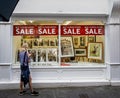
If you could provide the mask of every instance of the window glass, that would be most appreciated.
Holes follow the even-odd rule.
[[[102,22],[98,21],[63,21],[63,22],[59,27],[56,21],[51,21],[31,20],[23,20],[21,21],[15,21],[13,27],[13,61],[14,65],[18,65],[19,63],[19,56],[18,56],[22,45],[25,44],[29,45],[28,46],[28,52],[32,54],[31,58],[30,59],[31,63],[29,64],[34,65],[50,65],[54,66],[58,65],[63,66],[71,66],[78,65],[80,66],[82,64],[97,63],[101,64],[104,63],[104,49],[105,45],[104,40],[105,42],[104,33],[104,25]]]
[[[84,64],[93,63],[104,63],[104,46],[105,48],[104,41],[104,24],[102,22],[98,21],[64,21],[62,25],[61,26],[61,58],[61,64],[62,66],[73,65],[80,65],[80,63],[86,63]],[[76,64],[73,64],[74,63]]]
[[[21,47],[23,44],[27,44],[28,46],[28,51],[31,55],[32,53],[30,60],[32,65],[58,65],[60,64],[55,64],[59,62],[58,59],[58,26],[56,22],[57,21],[34,21],[30,20],[28,21],[15,21],[13,28],[13,54],[14,56],[13,60],[14,64],[18,64],[19,62],[19,54]]]

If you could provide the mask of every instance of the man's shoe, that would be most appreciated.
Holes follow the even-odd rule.
[[[34,91],[30,93],[32,94],[30,95],[34,96],[38,96],[39,94],[39,92]]]
[[[23,91],[21,92],[19,92],[20,97],[21,96],[25,94],[25,92]]]
[[[26,93],[25,89],[24,91],[20,92],[19,93],[20,96],[24,95]]]

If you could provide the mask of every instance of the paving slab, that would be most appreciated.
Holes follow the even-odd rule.
[[[21,96],[17,95],[19,94],[19,89],[12,89],[0,90],[0,98],[120,98],[120,87],[118,86],[96,86],[98,87],[94,86],[96,87],[66,87],[50,88],[46,88],[34,89],[39,92],[40,95],[38,96],[32,96],[31,97],[30,92],[28,89],[25,95]]]

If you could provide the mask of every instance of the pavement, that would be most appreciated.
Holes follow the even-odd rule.
[[[17,95],[19,94],[19,89],[14,89],[4,90],[0,90],[0,98],[120,98],[120,87],[118,86],[97,86],[93,87],[63,87],[59,88],[61,87],[55,88],[46,88],[34,89],[39,92],[39,96],[32,96],[31,97],[30,92],[28,89],[25,95],[21,96]]]

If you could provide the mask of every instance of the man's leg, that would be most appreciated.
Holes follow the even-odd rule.
[[[20,90],[19,95],[21,96],[25,94],[25,93],[23,89],[23,83],[24,82],[20,81]]]
[[[32,79],[30,74],[29,79],[29,87],[31,92],[33,92],[32,83]]]
[[[33,90],[32,85],[32,79],[30,75],[29,77],[29,88],[30,86],[31,95],[33,95],[38,96],[39,94],[39,93]]]
[[[20,92],[23,92],[23,83],[24,82],[20,81]]]

